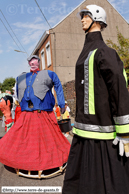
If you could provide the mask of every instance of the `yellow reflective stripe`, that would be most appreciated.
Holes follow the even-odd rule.
[[[114,139],[116,136],[116,132],[106,133],[93,132],[81,130],[74,127],[73,129],[73,133],[81,137],[87,138],[98,139],[106,140],[110,139]]]
[[[127,75],[124,67],[123,69],[123,74],[125,78],[126,83],[126,87],[128,87],[128,82]]]
[[[89,114],[91,114],[95,115],[95,106],[94,91],[94,57],[95,53],[97,50],[97,49],[93,51],[89,59]]]
[[[118,133],[129,133],[129,124],[125,124],[127,125],[115,125],[116,131]]]

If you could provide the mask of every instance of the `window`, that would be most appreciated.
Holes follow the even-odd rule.
[[[41,56],[42,64],[42,68],[44,71],[45,67],[45,61],[44,48],[41,52]]]
[[[51,59],[50,46],[50,42],[48,42],[46,46],[46,50],[47,60],[47,66],[49,67],[51,64]]]

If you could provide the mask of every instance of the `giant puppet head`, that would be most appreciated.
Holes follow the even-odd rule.
[[[0,100],[0,108],[6,120],[11,119],[12,118],[11,111],[13,103],[13,99],[12,96],[11,96],[7,94],[3,95],[3,96]]]
[[[40,62],[40,58],[36,55],[32,55],[27,59],[31,69],[29,69],[33,72],[39,69]]]
[[[106,18],[106,14],[105,10],[101,7],[96,5],[89,5],[87,6],[78,13],[77,16],[81,19],[83,27],[83,30],[86,32],[90,32],[92,29],[93,31],[96,26],[96,24],[99,24],[100,25],[100,29],[102,30],[107,27]]]

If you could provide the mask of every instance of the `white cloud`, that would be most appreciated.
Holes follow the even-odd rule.
[[[128,8],[129,4],[127,0],[108,0],[112,5],[119,13],[123,15],[127,12],[128,13],[129,12]]]
[[[14,50],[14,47],[10,46],[8,46],[6,52],[10,52],[10,51]],[[15,47],[17,47],[16,44]]]
[[[7,65],[3,65],[2,68],[0,66],[0,74],[1,74],[0,78],[0,82],[4,82],[3,81],[5,78],[5,74],[7,78],[8,77],[7,74],[9,71],[8,70],[8,66]]]
[[[48,24],[47,25],[46,20],[43,24],[43,19],[40,17],[36,17],[34,21],[32,22],[34,23],[26,22],[17,22],[13,24],[16,28],[21,30],[22,31],[21,36],[22,37],[21,40],[22,44],[27,45],[33,43],[33,48],[34,46],[34,42],[37,42],[40,38],[44,32],[44,31],[49,29]]]
[[[32,51],[35,47],[37,43],[41,37],[43,35],[44,31],[48,30],[50,28],[45,19],[45,18],[41,17],[34,17],[36,18],[32,21],[34,22],[16,22],[12,24],[15,26],[15,32],[18,32],[18,36],[20,40],[20,42],[24,45],[29,46],[28,51],[32,52]],[[48,7],[47,11],[49,12],[50,11],[49,8],[53,8],[55,11],[53,15],[53,13],[49,13],[48,17],[46,17],[51,26],[52,27],[56,25],[59,22],[68,14],[67,11],[67,4],[63,1],[56,0],[51,3],[52,4]]]
[[[37,30],[39,31],[35,31],[31,32],[31,31],[26,32],[22,38],[22,40],[23,44],[28,45],[26,44],[33,43],[34,45],[34,42],[37,42],[44,32],[44,30]]]
[[[57,0],[55,1],[53,1],[49,7],[47,9],[48,14],[51,15],[55,16],[56,15],[67,15],[69,11],[69,7],[68,9],[67,4],[65,1],[63,1],[59,0],[61,1]]]
[[[40,30],[44,28],[44,24],[37,24],[26,22],[27,23],[17,22],[13,24],[15,26],[19,28],[23,28],[36,30]]]
[[[41,22],[44,20],[40,17],[36,17],[34,21],[34,23]]]
[[[2,51],[4,50],[0,49],[0,54],[4,52]],[[2,46],[0,43],[0,48]]]
[[[129,24],[129,11],[128,6],[129,8],[129,1],[127,0],[108,0],[111,4],[122,16]]]
[[[0,54],[3,53],[3,50],[0,49]]]
[[[43,24],[43,19],[40,17],[36,17],[33,23],[27,22],[17,22],[12,24],[17,28],[15,29],[22,32],[18,35],[20,36],[21,33],[21,38],[20,39],[22,44],[24,45],[33,44],[33,46],[30,46],[29,49],[33,47],[33,50],[35,45],[34,43],[37,43],[43,34],[45,30],[48,30],[50,28],[45,20]],[[51,18],[48,20],[52,27],[60,21],[65,17],[65,15],[53,14]],[[61,3],[62,6],[64,6],[67,4]],[[57,3],[57,2],[58,1],[54,2]]]
[[[57,15],[52,17],[49,19],[49,23],[53,26],[52,27],[62,20],[66,15]]]
[[[114,0],[108,0],[115,9],[117,9],[118,1]]]
[[[29,72],[30,70],[27,60],[25,61],[24,61],[21,63],[20,63],[19,67],[15,69],[13,73],[15,78],[23,72]]]
[[[1,68],[0,69],[1,76],[0,78],[0,82],[3,82],[3,80],[9,77],[11,77],[15,78],[23,72],[29,72],[30,70],[29,66],[27,61],[23,55],[19,53],[19,58],[18,55],[14,58],[12,58],[14,59],[10,58],[10,63],[9,63],[5,65]]]
[[[28,49],[28,50],[31,54],[34,49],[38,41],[34,41],[36,42],[32,44],[34,45],[31,45]]]
[[[52,7],[56,7],[65,6],[67,5],[65,1],[57,0],[56,0],[52,2],[50,6]]]

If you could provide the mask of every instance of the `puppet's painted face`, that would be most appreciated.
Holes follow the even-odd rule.
[[[82,24],[82,27],[85,32],[90,26],[92,22],[92,18],[91,20],[90,16],[84,14],[81,20]]]
[[[0,109],[5,117],[6,119],[10,119],[11,117],[11,104],[10,100],[7,100],[7,104],[6,101],[4,98],[6,97],[0,99]]]
[[[38,60],[39,59],[33,58],[29,61],[29,64],[31,68],[32,72],[33,71],[39,68],[39,64],[40,64]]]

